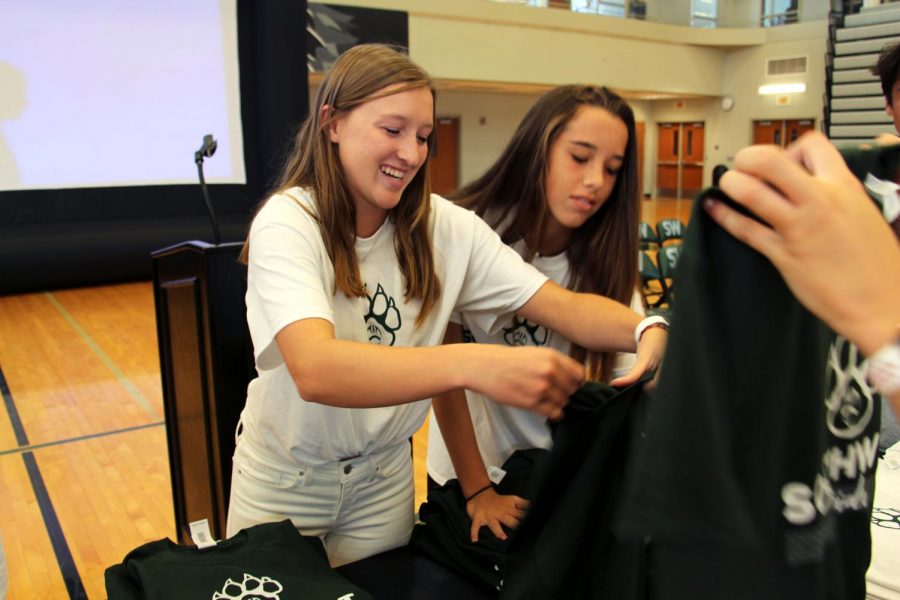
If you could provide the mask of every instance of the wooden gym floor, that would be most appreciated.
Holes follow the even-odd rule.
[[[163,414],[152,290],[149,281],[100,287],[0,296],[0,391],[4,405],[0,421],[0,534],[6,554],[9,577],[8,600],[105,598],[104,570],[140,544],[165,537],[174,539],[175,532]],[[661,218],[677,217],[688,222],[691,200],[642,201],[643,219],[653,224]],[[424,498],[426,424],[414,439],[417,507]]]

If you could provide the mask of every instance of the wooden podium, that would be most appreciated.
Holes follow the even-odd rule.
[[[154,292],[166,430],[178,543],[191,544],[189,522],[207,519],[215,539],[224,539],[236,425],[245,402],[247,385],[255,375],[251,344],[245,311],[246,267],[236,261],[243,243],[209,244],[197,241],[187,241],[152,253]]]

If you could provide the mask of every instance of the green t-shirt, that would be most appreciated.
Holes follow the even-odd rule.
[[[319,538],[302,537],[289,520],[264,524],[248,528],[210,548],[202,549],[178,545],[165,538],[139,547],[128,554],[121,564],[109,568],[106,573],[106,583],[109,600],[131,600],[137,598],[149,600],[180,600],[245,598],[282,600],[303,599],[337,600],[341,599],[364,600],[373,598],[370,594],[354,585],[330,568]]]
[[[799,304],[769,261],[719,228],[696,201],[677,272],[680,294],[675,304],[668,347],[660,384],[653,397],[645,434],[633,452],[629,485],[617,530],[630,537],[652,536],[650,590],[661,598],[863,598],[870,548],[868,520],[871,509],[881,408],[867,383],[860,355]]]

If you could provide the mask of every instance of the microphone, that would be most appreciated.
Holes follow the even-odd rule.
[[[212,157],[217,148],[217,143],[212,134],[206,134],[203,138],[203,142],[200,148],[194,154],[194,160],[197,165],[201,191],[205,202],[213,229],[214,241],[215,246],[220,244],[220,232],[216,214],[211,202],[207,185],[205,181],[203,170],[203,161],[204,157]]]
[[[195,162],[202,162],[204,157],[212,157],[217,148],[217,142],[211,134],[206,134],[203,139],[203,142],[201,148],[195,152]]]

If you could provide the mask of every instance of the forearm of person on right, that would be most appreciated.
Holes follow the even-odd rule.
[[[645,317],[619,302],[596,294],[574,292],[549,280],[516,312],[522,316],[560,334],[565,338],[588,349],[597,351],[636,352],[636,360],[632,369],[612,382],[616,386],[630,385],[635,382],[646,372],[656,370],[662,362],[667,341],[667,332],[659,328],[647,329],[637,344],[635,340],[635,328]]]
[[[333,325],[325,319],[309,318],[288,324],[275,336],[280,352],[302,398],[307,401],[342,407],[368,407],[389,406],[429,398],[460,387],[475,390],[499,402],[536,411],[551,418],[559,418],[569,396],[584,382],[584,367],[566,355],[547,348],[509,348],[492,344],[454,344],[429,347],[393,347],[336,339]]]
[[[821,133],[807,134],[785,151],[771,146],[755,146],[743,149],[735,157],[735,169],[723,175],[720,185],[723,191],[763,220],[766,225],[742,215],[720,202],[709,202],[705,207],[710,216],[726,230],[770,259],[801,303],[841,335],[855,344],[869,357],[896,339],[900,331],[900,245],[893,232],[836,150]],[[895,412],[900,416],[900,393],[885,394],[891,401]]]
[[[498,539],[505,540],[507,536],[502,527],[516,528],[523,517],[528,504],[527,500],[515,495],[500,495],[494,489],[480,452],[464,389],[455,389],[435,397],[432,404],[435,416],[464,497],[468,499],[466,503],[466,510],[471,520],[470,536],[473,543],[478,541],[478,534],[482,526],[487,526]],[[462,343],[462,329],[460,325],[451,322],[444,339],[445,344]]]

